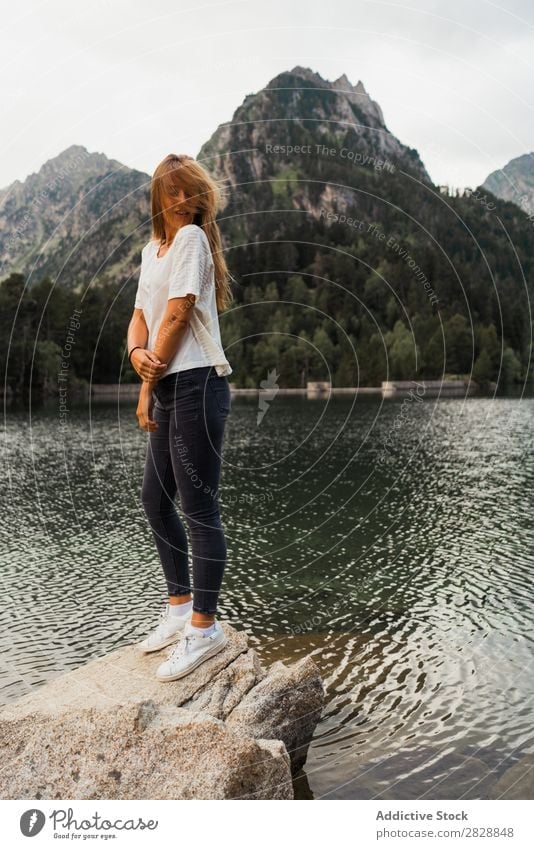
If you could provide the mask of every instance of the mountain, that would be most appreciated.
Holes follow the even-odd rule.
[[[226,255],[234,280],[235,306],[221,315],[221,331],[237,385],[257,388],[275,368],[279,386],[305,385],[307,380],[332,380],[334,386],[378,385],[381,380],[468,375],[481,382],[496,381],[500,388],[532,375],[532,332],[529,304],[534,297],[534,227],[517,205],[495,197],[490,205],[478,192],[455,194],[433,184],[416,150],[402,143],[388,129],[379,105],[372,100],[361,81],[354,85],[343,75],[331,83],[309,69],[298,66],[277,76],[258,92],[247,96],[229,121],[219,126],[197,155],[225,188],[225,204],[219,218]],[[82,311],[70,362],[73,374],[101,383],[137,379],[124,360],[124,336],[133,305],[141,248],[149,236],[149,176],[75,145],[21,183],[17,181],[0,193],[0,341],[0,368],[15,396],[30,384],[35,395],[55,385],[58,361],[74,308]],[[31,284],[23,309],[19,309],[20,291],[29,275]]]
[[[297,173],[308,174],[338,171],[348,183],[361,172],[378,174],[400,169],[429,184],[431,180],[416,151],[401,143],[387,128],[379,105],[371,99],[361,80],[354,87],[344,74],[332,83],[307,68],[296,66],[293,70],[279,74],[257,93],[248,95],[235,112],[230,122],[220,125],[198,155],[221,179],[226,181],[246,199],[253,209],[262,209],[269,200],[270,189],[261,183],[279,180],[278,185],[271,185],[271,192],[275,197],[284,194],[284,184],[292,181],[292,206],[318,215],[323,203],[330,204],[331,186],[313,187],[305,181],[296,186]],[[350,194],[348,190],[337,198],[345,205]]]
[[[501,199],[514,202],[530,215],[534,212],[534,152],[512,159],[503,169],[492,172],[483,183],[482,187]]]
[[[416,150],[401,143],[387,128],[380,106],[370,97],[361,81],[353,86],[345,74],[331,83],[310,69],[298,66],[279,74],[257,93],[248,95],[234,113],[230,121],[219,126],[197,155],[226,188],[226,204],[221,219],[227,246],[249,245],[230,255],[237,271],[245,273],[246,267],[258,262],[257,241],[264,241],[265,259],[269,265],[273,256],[279,256],[282,266],[296,270],[309,264],[310,248],[289,248],[289,242],[302,243],[332,235],[331,225],[335,215],[375,222],[405,203],[405,196],[414,198],[422,187],[432,188],[432,182]],[[336,236],[350,243],[355,231],[345,227]],[[274,240],[285,241],[286,247],[276,247]],[[297,262],[290,262],[289,255],[299,258]]]
[[[149,175],[132,169],[99,153],[91,153],[82,145],[72,145],[25,179],[0,190],[0,277],[15,271],[29,278],[31,283],[48,275],[67,288],[81,290],[94,281],[105,284],[135,276],[139,266],[140,250],[149,237]],[[294,172],[293,158],[267,153],[262,144],[311,144],[311,158],[317,159],[314,145],[338,146],[338,162],[345,171],[347,162],[365,170],[398,166],[427,182],[431,182],[416,152],[401,143],[387,130],[380,107],[370,98],[361,82],[353,87],[345,75],[331,84],[307,68],[298,67],[279,75],[257,94],[249,95],[235,113],[231,123],[220,126],[198,155],[218,173],[235,185],[249,181],[253,190],[243,195],[250,209],[264,209],[266,197],[260,181],[282,178],[282,184],[272,186],[276,196],[283,195],[283,187]],[[318,215],[321,205],[329,200],[330,186],[318,194],[313,187],[303,185],[294,197],[294,205]]]
[[[532,291],[534,245],[533,230],[514,204],[483,205],[476,195],[461,197],[434,186],[416,150],[403,144],[388,129],[379,105],[372,100],[361,81],[353,86],[345,75],[331,83],[309,69],[298,66],[273,78],[261,91],[247,96],[230,121],[219,126],[197,155],[226,187],[226,204],[220,220],[228,259],[235,276],[237,302],[246,306],[225,316],[223,331],[231,346],[233,369],[247,385],[254,386],[275,362],[283,385],[296,385],[311,379],[332,379],[334,385],[376,385],[383,379],[469,374],[482,382],[497,379],[502,387],[527,369],[532,352],[531,331],[523,273]]]
[[[134,273],[139,263],[139,249],[149,236],[149,206],[148,191],[150,176],[129,168],[101,153],[91,153],[83,146],[73,145],[46,163],[36,173],[32,173],[22,182],[18,180],[0,191],[0,258],[1,276],[10,272],[19,272],[30,278],[30,283],[49,275],[68,288],[84,288],[94,280],[105,283]]]

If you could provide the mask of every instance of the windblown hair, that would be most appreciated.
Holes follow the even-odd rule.
[[[167,241],[164,216],[165,205],[164,193],[174,197],[181,188],[186,198],[180,209],[194,214],[193,222],[203,229],[208,239],[213,259],[217,310],[220,312],[229,306],[233,299],[230,284],[231,279],[223,253],[221,235],[215,219],[222,197],[221,189],[218,184],[198,161],[187,155],[168,154],[156,168],[151,181],[151,200],[152,238],[163,242]]]

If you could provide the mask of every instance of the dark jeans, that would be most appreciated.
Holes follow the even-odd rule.
[[[231,408],[230,387],[226,376],[218,376],[214,367],[206,366],[186,370],[163,377],[155,386],[153,416],[159,427],[149,436],[142,488],[142,503],[151,527],[162,565],[169,595],[185,594],[193,590],[193,610],[215,614],[226,561],[226,541],[220,518],[218,492],[221,464],[221,452],[226,420]],[[190,532],[192,553],[193,589],[190,582],[188,563],[188,544],[185,528],[175,509],[174,499],[177,492],[184,517]]]

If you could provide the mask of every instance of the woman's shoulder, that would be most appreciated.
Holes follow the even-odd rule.
[[[190,242],[202,242],[209,246],[209,240],[203,228],[195,224],[188,224],[181,227],[178,231],[176,238]]]

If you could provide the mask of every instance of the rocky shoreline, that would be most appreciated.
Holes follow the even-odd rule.
[[[289,666],[279,661],[264,669],[254,649],[250,648],[247,634],[221,622],[229,640],[224,649],[181,680],[162,684],[153,675],[167,649],[143,656],[134,645],[121,648],[54,679],[0,710],[0,739],[3,767],[0,778],[0,799],[294,799],[292,778],[305,763],[308,748],[324,705],[325,691],[318,667],[309,655]]]

